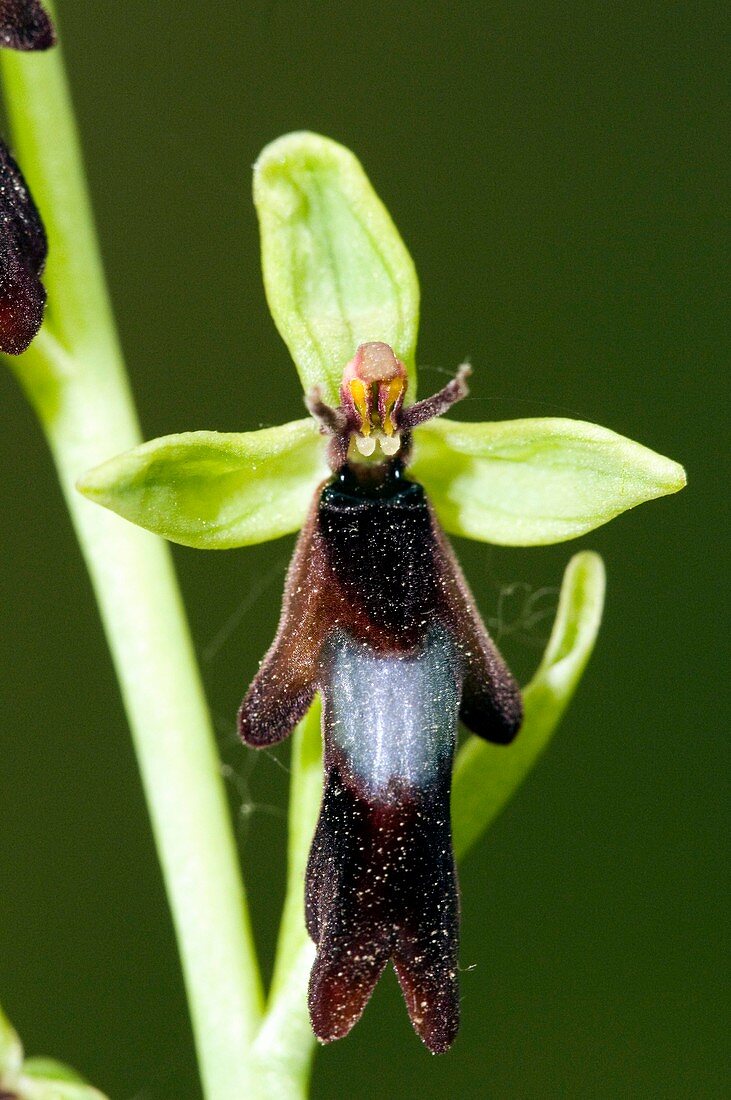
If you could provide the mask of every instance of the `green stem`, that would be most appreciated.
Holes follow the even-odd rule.
[[[243,887],[213,735],[169,553],[164,543],[83,499],[75,490],[76,478],[99,462],[138,443],[140,435],[115,331],[96,242],[74,120],[59,49],[43,55],[2,54],[2,70],[15,151],[47,226],[50,248],[46,280],[50,307],[43,331],[27,353],[11,363],[41,419],[96,594],[128,714],[181,953],[204,1089],[209,1100],[237,1100],[252,1095],[253,1070],[248,1051],[261,1019],[262,994]]]

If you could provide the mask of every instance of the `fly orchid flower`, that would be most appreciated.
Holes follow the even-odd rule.
[[[520,727],[521,693],[486,631],[444,532],[505,545],[541,545],[577,537],[639,503],[681,489],[685,477],[679,465],[601,427],[561,418],[471,424],[438,418],[466,393],[467,366],[436,395],[415,401],[418,283],[406,248],[352,153],[326,138],[304,133],[285,136],[266,148],[255,167],[254,194],[261,225],[264,278],[271,312],[302,377],[311,418],[246,434],[193,432],[151,441],[92,470],[78,485],[85,496],[182,545],[210,548],[242,547],[303,528],[288,575],[278,633],[240,708],[240,732],[250,746],[269,745],[287,736],[319,692],[323,701],[325,790],[306,877],[306,924],[318,950],[310,981],[310,1013],[315,1032],[323,1042],[345,1035],[360,1016],[387,961],[393,961],[414,1027],[431,1051],[447,1050],[458,1028],[457,958],[458,900],[450,823],[450,789],[458,719],[482,738],[507,745]],[[459,813],[462,794],[457,781],[453,813]],[[543,668],[562,656],[547,651]]]
[[[449,808],[458,715],[472,732],[497,743],[508,743],[518,730],[522,713],[520,692],[484,627],[455,558],[420,485],[404,475],[413,427],[440,414],[466,394],[466,367],[439,394],[402,409],[407,373],[388,345],[374,341],[361,345],[343,372],[340,406],[333,409],[311,394],[307,405],[331,439],[329,453],[333,475],[317,493],[291,562],[278,634],[239,710],[239,729],[244,742],[256,748],[279,742],[303,718],[318,690],[322,695],[326,778],[321,811],[307,870],[306,893],[307,928],[319,951],[311,976],[309,1001],[313,1029],[322,1042],[343,1037],[359,1018],[387,961],[393,961],[415,1029],[432,1052],[447,1050],[458,1030],[458,901]]]

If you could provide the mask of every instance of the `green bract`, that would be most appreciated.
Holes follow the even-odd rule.
[[[0,1096],[7,1093],[18,1100],[106,1100],[102,1093],[86,1083],[75,1071],[53,1059],[36,1057],[23,1060],[23,1048],[17,1035],[0,1008]]]
[[[524,718],[519,737],[508,747],[498,746],[471,735],[457,754],[453,778],[453,835],[456,855],[462,858],[508,801],[548,743],[569,704],[593,649],[602,618],[605,587],[605,572],[601,557],[593,552],[582,552],[572,557],[565,571],[557,613],[549,642],[538,670],[523,692]]]
[[[7,1083],[16,1077],[22,1065],[23,1052],[19,1037],[0,1007],[0,1085]]]

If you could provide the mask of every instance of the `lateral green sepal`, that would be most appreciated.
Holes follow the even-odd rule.
[[[191,432],[155,439],[107,461],[82,477],[77,486],[85,496],[136,524],[182,545],[206,549],[223,549],[259,543],[297,530],[302,524],[316,485],[327,475],[324,442],[312,420],[306,419],[248,433]]]
[[[427,488],[443,526],[451,533],[493,543],[516,546],[546,545],[575,538],[605,523],[621,513],[644,502],[680,490],[687,482],[681,465],[601,426],[576,420],[553,418],[481,423],[468,423],[444,419],[429,422],[415,432],[415,454],[410,470]]]

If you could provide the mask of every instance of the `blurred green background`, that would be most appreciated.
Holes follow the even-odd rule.
[[[249,167],[266,141],[290,129],[310,127],[343,141],[357,152],[415,257],[423,288],[422,394],[466,356],[475,364],[473,395],[459,415],[473,420],[561,414],[596,421],[687,463],[690,486],[683,494],[643,507],[572,545],[523,552],[464,543],[457,546],[484,614],[522,679],[535,665],[550,624],[530,608],[551,609],[564,563],[579,545],[599,549],[609,570],[606,621],[580,692],[548,755],[463,869],[463,1027],[452,1054],[432,1059],[413,1036],[392,975],[385,978],[353,1036],[318,1055],[314,1097],[723,1097],[722,876],[724,695],[719,503],[726,422],[721,401],[720,144],[722,18],[720,5],[483,2],[458,4],[318,3],[66,2],[58,6],[111,290],[146,437],[192,428],[249,429],[303,415],[297,378],[267,313],[260,277]],[[0,374],[3,543],[0,658],[2,754],[0,858],[0,998],[31,1051],[62,1056],[117,1100],[198,1100],[200,1095],[175,948],[127,729],[92,597],[42,438],[10,374]],[[288,749],[257,756],[236,745],[233,719],[240,698],[272,636],[291,539],[253,549],[216,554],[174,551],[218,731],[260,940],[270,961],[281,894]]]

